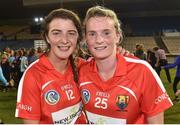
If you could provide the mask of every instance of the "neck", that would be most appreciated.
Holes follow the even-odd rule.
[[[112,78],[115,72],[116,68],[117,61],[116,56],[117,55],[113,55],[113,56],[106,58],[108,59],[96,60],[96,62],[98,71],[101,78],[105,81],[106,81],[111,78]]]
[[[59,72],[63,74],[64,74],[68,67],[68,59],[63,59],[55,57],[56,58],[48,56],[48,58],[55,69]]]

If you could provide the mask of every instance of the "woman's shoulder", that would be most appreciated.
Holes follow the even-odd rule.
[[[88,60],[83,60],[83,62],[81,62],[79,66],[79,70],[83,71],[83,70],[87,71],[88,70],[92,67],[94,63],[94,59],[92,58]]]
[[[149,63],[145,60],[139,59],[140,58],[128,57],[124,57],[127,63],[128,67],[138,68],[142,69],[143,68],[150,68],[151,67]]]

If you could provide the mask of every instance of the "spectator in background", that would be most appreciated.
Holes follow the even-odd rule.
[[[155,68],[158,75],[160,76],[161,68],[163,66],[167,65],[168,63],[166,55],[164,50],[159,48],[160,47],[154,47],[153,50],[155,53],[155,55],[157,60],[156,61]],[[166,75],[169,83],[171,84],[171,78],[170,74],[169,69],[165,69]]]
[[[36,50],[34,48],[30,48],[29,53],[27,59],[28,57],[28,63],[29,65],[33,62],[39,58],[36,56]]]
[[[134,56],[138,57],[139,59],[146,60],[146,55],[144,51],[144,45],[142,44],[136,44],[136,51],[134,52]]]
[[[11,49],[10,55],[9,56],[8,61],[10,64],[11,66],[12,64],[15,59],[14,52],[15,51]]]
[[[3,54],[1,60],[1,65],[2,71],[4,76],[9,83],[10,80],[10,72],[11,68],[8,61],[8,56],[5,54]]]
[[[42,54],[43,55],[44,52],[42,48],[40,47],[38,47],[36,52],[36,56],[39,58]]]
[[[180,95],[180,90],[177,89],[178,82],[180,81],[180,56],[177,56],[174,63],[172,64],[167,65],[163,66],[163,68],[168,69],[173,68],[177,66],[176,74],[174,80],[173,85],[173,89],[175,97],[176,98],[172,101],[177,102],[179,102],[180,100],[178,97],[179,93]]]
[[[4,78],[3,72],[1,67],[1,63],[0,65],[0,83],[2,83],[3,87],[3,92],[6,92],[7,91],[7,87],[9,84],[5,77]]]
[[[15,52],[14,50],[14,55],[12,57],[13,61],[14,62],[10,63],[11,69],[11,80],[12,78],[14,82],[14,86],[17,88],[19,83],[20,77],[20,61],[21,63],[20,59],[21,55],[21,51],[20,50],[16,50]]]
[[[156,59],[155,53],[154,53],[152,49],[148,49],[147,52],[147,63],[148,61],[153,68],[154,69],[155,69]]]
[[[11,51],[10,47],[5,47],[4,50],[3,50],[6,55],[7,53],[8,58],[9,56],[11,52]]]
[[[21,49],[22,56],[20,58],[20,78],[21,78],[24,72],[28,66],[27,52],[26,51],[22,51]]]

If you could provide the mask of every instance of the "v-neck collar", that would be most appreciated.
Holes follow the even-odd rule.
[[[119,54],[116,55],[117,61],[117,66],[114,74],[112,78],[111,78],[106,81],[102,80],[102,79],[99,74],[97,69],[97,65],[95,61],[96,60],[93,60],[92,65],[93,68],[92,69],[93,74],[92,78],[93,76],[97,81],[97,86],[104,90],[112,88],[113,86],[117,84],[116,81],[117,80],[122,77],[126,75],[127,73],[127,64],[125,58]]]
[[[69,60],[68,63],[68,67],[64,74],[61,73],[57,71],[49,60],[46,55],[43,55],[40,59],[40,65],[42,65],[47,71],[51,71],[50,70],[56,74],[56,75],[61,76],[61,77],[66,75],[66,74],[72,70],[72,68]]]

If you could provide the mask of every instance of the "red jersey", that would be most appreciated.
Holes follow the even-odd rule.
[[[96,63],[94,59],[89,62],[85,64],[80,68],[79,79],[80,85],[80,89],[89,123],[102,124],[138,124],[147,123],[144,117],[150,117],[162,112],[172,106],[172,102],[166,92],[160,79],[156,73],[148,63],[142,60],[125,57],[120,56],[122,55],[117,55],[117,59],[118,61],[116,69],[113,78],[112,78],[104,82],[100,77],[97,70]]]
[[[21,78],[18,90],[17,101],[16,112],[15,116],[18,117],[26,119],[34,120],[38,120],[41,122],[39,123],[50,124],[54,123],[59,124],[68,124],[81,123],[85,123],[85,118],[82,112],[82,107],[80,95],[79,91],[75,82],[74,82],[72,70],[71,66],[69,63],[67,71],[63,74],[55,70],[45,55],[43,55],[40,59],[31,64],[25,72]]]

